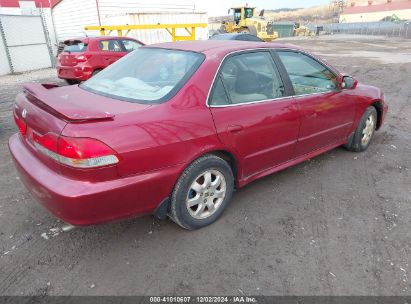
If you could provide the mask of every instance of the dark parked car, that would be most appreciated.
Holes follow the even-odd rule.
[[[210,37],[210,40],[231,40],[250,41],[263,42],[265,41],[256,36],[251,34],[245,33],[224,33],[222,34],[217,34]]]
[[[162,218],[167,215],[183,228],[194,229],[204,227],[218,219],[231,200],[233,191],[255,180],[306,160],[344,144],[350,150],[358,152],[367,150],[376,129],[382,126],[387,109],[383,94],[379,88],[357,83],[354,78],[342,74],[326,63],[305,51],[281,44],[234,41],[193,41],[157,44],[138,49],[80,85],[59,87],[52,85],[31,83],[17,96],[13,114],[20,132],[9,139],[9,147],[22,181],[37,199],[59,218],[74,225],[89,225],[117,219],[153,213]]]
[[[65,40],[62,52],[58,56],[57,67],[58,77],[65,80],[70,84],[74,84],[89,79],[91,76],[96,74],[109,65],[113,63],[130,52],[145,44],[132,38],[124,37],[102,36],[100,37],[91,37],[71,39]]]

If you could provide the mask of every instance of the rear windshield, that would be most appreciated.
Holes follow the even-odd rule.
[[[131,102],[142,103],[160,103],[165,101],[175,95],[201,64],[204,59],[204,55],[192,52],[145,47],[137,49],[83,83],[80,87],[97,94]]]
[[[65,44],[64,47],[63,51],[68,52],[82,52],[86,51],[87,47],[87,44],[84,43],[79,41],[69,41],[64,43]]]

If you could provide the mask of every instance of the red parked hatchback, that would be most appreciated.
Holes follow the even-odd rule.
[[[22,180],[37,199],[59,218],[74,225],[88,225],[121,218],[153,213],[161,218],[167,215],[183,228],[196,229],[214,222],[222,213],[230,201],[234,190],[262,177],[298,163],[341,145],[355,152],[366,151],[376,130],[382,125],[387,109],[381,89],[357,83],[354,78],[340,74],[337,70],[307,52],[286,45],[251,42],[221,41],[197,41],[158,44],[138,49],[79,86],[56,87],[52,85],[30,84],[17,96],[13,114],[21,132],[10,137],[9,146]]]
[[[130,52],[144,45],[143,43],[132,38],[124,37],[102,36],[100,37],[91,37],[70,39],[65,41],[62,52],[58,56],[57,69],[58,77],[65,80],[70,84],[75,84],[88,79]]]

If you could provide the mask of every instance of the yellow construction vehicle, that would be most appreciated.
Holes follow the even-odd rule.
[[[233,21],[224,21],[220,28],[220,32],[225,33],[245,32],[256,36],[266,41],[271,41],[278,38],[278,33],[273,30],[272,22],[268,21],[264,18],[264,9],[260,12],[259,16],[254,16],[255,7],[243,6],[245,7],[234,7],[229,10],[229,14],[233,16]]]
[[[311,33],[308,27],[304,26],[301,26],[299,22],[297,22],[295,23],[294,32],[294,36],[310,36],[311,34]]]

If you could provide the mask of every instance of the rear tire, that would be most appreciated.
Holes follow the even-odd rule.
[[[190,230],[198,229],[209,225],[217,220],[231,201],[232,195],[234,188],[234,179],[231,167],[226,161],[214,155],[206,155],[199,158],[186,168],[178,180],[172,193],[169,213],[169,217],[177,224],[183,228]]]
[[[219,35],[220,34],[227,33],[225,25],[222,24],[218,30]]]
[[[354,133],[352,140],[345,146],[348,150],[356,152],[362,152],[366,150],[370,144],[376,129],[377,123],[377,111],[373,106],[369,106],[365,111],[359,122],[357,127]]]
[[[101,69],[97,69],[92,72],[92,77],[96,75],[103,70]]]
[[[65,79],[65,80],[69,85],[73,85],[81,83],[80,82],[79,80],[71,79]]]
[[[255,27],[253,26],[247,26],[249,27],[241,28],[239,31],[239,33],[248,33],[252,35],[257,36],[257,31]]]

